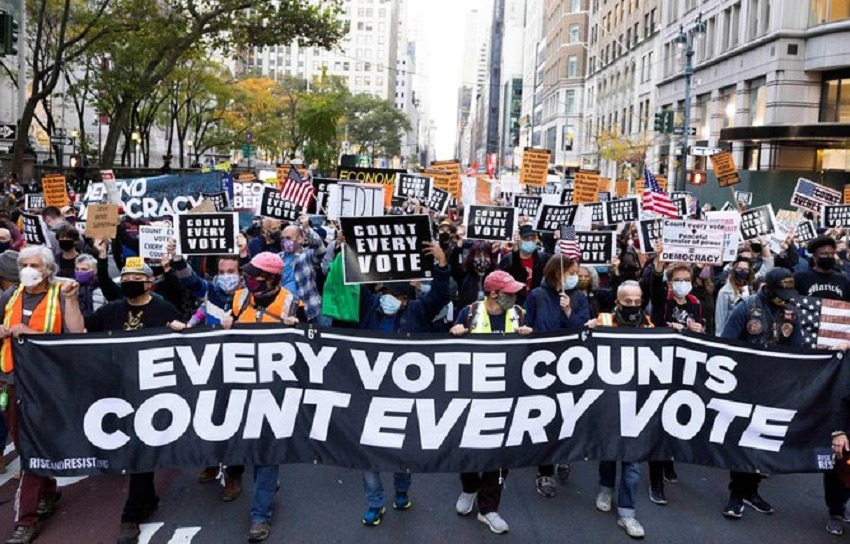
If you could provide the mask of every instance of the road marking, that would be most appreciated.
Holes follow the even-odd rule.
[[[190,544],[195,536],[201,529],[201,527],[183,527],[177,529],[173,537],[169,540],[167,544]]]
[[[139,525],[140,531],[139,539],[138,540],[138,544],[149,544],[151,540],[154,535],[164,524],[162,521],[157,523],[144,523]]]

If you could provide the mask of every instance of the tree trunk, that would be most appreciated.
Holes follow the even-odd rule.
[[[14,145],[14,152],[11,167],[12,172],[16,173],[21,181],[23,177],[23,161],[25,150],[29,143],[28,137],[31,125],[39,99],[31,95],[28,99],[21,117],[18,121],[16,139]]]
[[[121,136],[132,111],[133,103],[126,100],[121,100],[116,106],[112,116],[103,150],[102,165],[103,168],[109,168],[113,165]]]

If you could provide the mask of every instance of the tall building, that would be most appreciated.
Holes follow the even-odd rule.
[[[541,135],[542,105],[542,84],[543,80],[542,67],[543,14],[544,0],[526,0],[522,52],[522,64],[523,94],[521,102],[520,133],[520,147],[539,146],[542,140]]]
[[[778,1],[774,0],[664,0],[662,50],[657,97],[662,108],[674,110],[681,121],[685,93],[681,51],[677,43],[681,27],[688,34],[699,15],[705,24],[705,35],[696,40],[690,116],[698,134],[687,143],[731,149],[743,182],[734,188],[754,192],[754,204],[788,200],[797,178],[804,175],[838,187],[844,183],[850,163],[847,147],[850,135],[850,9],[847,0]],[[730,197],[727,189],[720,189],[712,179],[703,187],[686,186],[718,205]],[[658,146],[672,173],[679,160],[679,141]],[[686,156],[688,170],[711,170],[710,162],[702,157]]]
[[[474,95],[477,85],[476,78],[480,45],[479,40],[482,36],[481,12],[476,8],[470,8],[464,16],[461,85],[458,91],[456,141],[455,148],[455,157],[461,160],[462,164],[468,164],[471,155],[470,148],[471,141],[469,128],[470,118],[474,104]]]
[[[655,68],[660,46],[660,0],[591,2],[590,27],[586,118],[584,124],[583,167],[599,169],[602,176],[612,179],[628,178],[630,173],[640,175],[640,167],[645,161],[654,172],[659,168],[654,156],[655,144],[661,136],[653,131],[654,112],[656,103]]]
[[[523,43],[525,8],[526,0],[506,0],[504,14],[504,30],[501,66],[499,118],[499,147],[498,151],[500,167],[510,169],[517,166],[515,156],[520,146],[520,120],[523,92]]]

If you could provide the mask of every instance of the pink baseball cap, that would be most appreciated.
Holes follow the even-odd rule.
[[[243,266],[241,271],[250,276],[257,276],[263,273],[277,275],[281,275],[284,265],[283,260],[276,254],[269,252],[261,252],[252,258],[249,264]]]
[[[512,294],[516,293],[525,288],[525,285],[517,281],[507,272],[501,270],[497,270],[491,273],[484,279],[484,290],[488,293],[495,291],[500,291]]]

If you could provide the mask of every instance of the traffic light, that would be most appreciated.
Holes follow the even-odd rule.
[[[690,177],[689,181],[691,185],[700,186],[705,184],[707,180],[707,175],[705,171],[696,170],[689,172],[689,177]]]
[[[4,11],[0,12],[0,56],[11,55],[17,55],[18,51],[17,47],[19,28],[18,22],[14,19],[12,14]]]
[[[654,114],[654,131],[659,132],[664,132],[664,124],[665,116],[663,112]]]
[[[75,169],[81,167],[82,165],[81,155],[75,153],[70,156],[70,167],[71,169]]]

